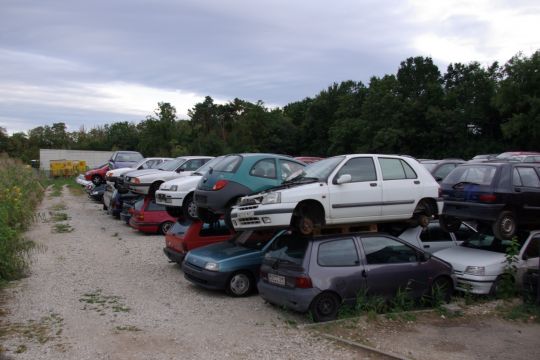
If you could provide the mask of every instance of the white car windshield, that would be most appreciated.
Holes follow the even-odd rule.
[[[511,244],[513,240],[502,240],[497,238],[493,235],[484,234],[480,233],[477,233],[472,235],[469,239],[465,240],[461,245],[463,247],[471,248],[501,253],[505,253]],[[529,235],[529,232],[523,231],[525,232],[520,232],[516,235],[520,248],[522,247]]]
[[[340,156],[330,158],[326,159],[310,164],[304,168],[303,168],[301,172],[296,172],[290,175],[286,182],[300,182],[304,180],[326,181],[329,176],[332,172],[346,157]]]
[[[224,157],[225,156],[221,156],[210,160],[210,161],[207,162],[193,173],[193,175],[199,175],[201,176],[205,174],[209,169],[211,166],[212,168],[218,164]]]
[[[173,160],[165,162],[160,166],[158,168],[159,170],[168,171],[176,171],[177,168],[180,167],[183,163],[187,161],[185,158],[178,158]]]

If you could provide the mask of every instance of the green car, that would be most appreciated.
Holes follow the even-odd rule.
[[[203,222],[212,222],[217,220],[220,216],[225,215],[225,222],[232,228],[230,220],[230,209],[241,197],[259,192],[279,185],[289,176],[303,168],[306,164],[288,156],[274,154],[256,153],[245,153],[243,154],[231,154],[226,156],[203,176],[196,189],[194,195],[198,216]]]

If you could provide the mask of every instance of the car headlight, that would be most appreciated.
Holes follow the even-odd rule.
[[[99,193],[97,191],[93,191],[92,194],[92,195],[96,195]]]
[[[270,192],[272,193],[265,194],[261,202],[263,204],[271,204],[280,203],[281,201],[281,193],[279,192]]]
[[[173,185],[167,190],[172,191],[177,191],[178,187],[177,185]]]
[[[217,263],[209,262],[208,261],[205,265],[205,269],[211,271],[218,271],[219,269],[219,267]]]
[[[133,178],[132,177],[131,182],[135,184],[140,184],[140,182],[139,178]]]
[[[485,267],[481,266],[467,266],[464,273],[467,274],[480,276],[484,276],[485,274]]]

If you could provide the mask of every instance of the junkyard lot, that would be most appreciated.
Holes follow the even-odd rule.
[[[81,196],[73,196],[65,189],[63,197],[46,197],[40,209],[40,219],[28,235],[42,245],[40,251],[35,254],[32,275],[6,291],[4,325],[11,323],[12,335],[1,338],[8,355],[18,359],[191,359],[228,358],[232,359],[367,358],[372,355],[333,343],[316,336],[314,331],[298,328],[297,324],[308,322],[306,317],[286,312],[266,304],[257,296],[239,299],[230,298],[222,293],[202,290],[187,282],[178,266],[167,262],[162,252],[163,237],[139,234],[101,211],[101,206]],[[407,352],[403,354],[414,358],[436,358],[469,359],[482,358],[481,346],[490,347],[489,340],[496,344],[503,341],[508,345],[504,358],[526,358],[532,354],[528,345],[540,328],[511,323],[511,332],[501,332],[489,324],[485,326],[464,321],[453,327],[446,324],[447,329],[453,328],[471,335],[486,329],[495,336],[469,336],[463,339],[449,339],[451,332],[436,330],[437,336],[427,336],[413,324],[391,324],[381,328],[369,323],[360,336],[370,336],[372,345],[380,345],[388,350],[421,349],[424,344],[435,344],[422,356]],[[51,208],[60,203],[65,204],[72,232],[52,233]],[[20,334],[24,331],[37,333],[31,339]],[[359,330],[346,329],[359,337]],[[499,353],[485,354],[492,358]],[[337,335],[348,335],[337,330]],[[469,351],[476,346],[479,351]],[[467,343],[459,346],[464,339]]]

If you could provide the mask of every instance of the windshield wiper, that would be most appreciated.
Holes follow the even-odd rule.
[[[319,181],[319,178],[315,177],[300,177],[300,176],[286,181],[281,184],[284,185],[296,183],[308,183],[315,182]]]

